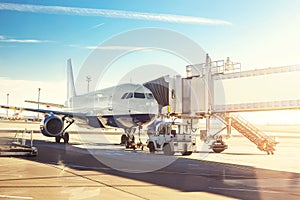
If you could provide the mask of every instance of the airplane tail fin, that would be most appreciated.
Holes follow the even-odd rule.
[[[73,71],[72,66],[71,59],[68,59],[67,62],[67,100],[70,101],[70,98],[74,97],[75,96],[76,96],[75,84],[74,83]]]

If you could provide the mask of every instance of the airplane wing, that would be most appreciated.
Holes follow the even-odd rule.
[[[50,106],[59,108],[63,108],[64,106],[65,105],[53,103],[43,102],[41,102],[29,100],[25,100],[25,102],[30,103],[42,105]]]
[[[27,111],[43,113],[59,115],[62,115],[70,117],[78,117],[80,118],[85,117],[87,116],[83,113],[79,113],[71,112],[61,111],[46,109],[40,109],[28,108],[18,107],[10,106],[0,105],[0,108],[7,109],[23,111]]]

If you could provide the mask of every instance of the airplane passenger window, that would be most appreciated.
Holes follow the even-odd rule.
[[[153,94],[149,93],[146,93],[146,94],[147,99],[154,99],[154,98]]]
[[[120,98],[122,99],[125,99],[128,93],[127,93],[123,94],[124,95]]]
[[[145,98],[145,94],[143,93],[141,93],[135,92],[134,95],[135,98]]]
[[[133,93],[128,93],[127,97],[125,98],[128,99],[133,97]]]

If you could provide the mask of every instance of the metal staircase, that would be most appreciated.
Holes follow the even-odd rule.
[[[220,113],[216,115],[219,119],[227,125],[230,125],[256,145],[259,150],[267,152],[269,154],[273,154],[275,150],[275,147],[278,142],[275,141],[275,139],[267,135],[250,123],[246,121],[246,120],[239,116],[226,113]]]

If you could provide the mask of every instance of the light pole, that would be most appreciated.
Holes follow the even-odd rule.
[[[91,81],[91,76],[87,75],[89,76],[86,76],[87,86],[87,91],[89,94],[89,84]]]
[[[7,93],[7,107],[9,104],[9,93]],[[8,120],[8,108],[6,111],[6,116]]]
[[[40,94],[41,88],[38,88],[38,110],[39,108],[40,98]],[[39,120],[39,113],[38,111],[37,119]]]

